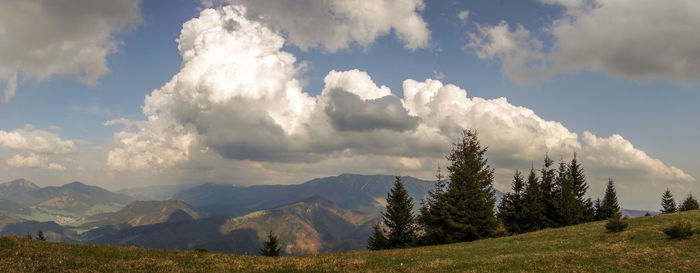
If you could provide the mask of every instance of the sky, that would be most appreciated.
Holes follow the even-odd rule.
[[[207,1],[183,0],[46,1],[34,0],[1,0],[0,6],[0,182],[25,177],[42,186],[59,185],[76,180],[112,189],[157,185],[211,182],[241,185],[301,183],[310,179],[344,173],[409,175],[432,180],[437,166],[449,164],[444,158],[463,129],[476,128],[495,172],[495,188],[507,192],[515,169],[541,168],[544,157],[568,161],[576,154],[585,167],[591,198],[601,197],[608,179],[614,179],[623,208],[659,209],[661,192],[668,187],[679,199],[699,191],[700,118],[700,37],[695,33],[700,24],[700,1],[688,0],[570,0],[494,0],[448,1],[398,0],[366,1],[323,0],[281,1],[225,0]]]

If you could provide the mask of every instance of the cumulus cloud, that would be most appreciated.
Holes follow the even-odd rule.
[[[0,42],[0,78],[0,82],[5,82],[4,102],[10,100],[15,94],[19,75],[28,78],[45,79],[55,75],[77,76],[80,81],[93,85],[97,83],[98,78],[109,71],[106,60],[107,55],[116,52],[119,42],[112,37],[114,33],[140,21],[140,0],[123,0],[101,1],[71,0],[48,1],[42,0],[10,0],[0,2]]]
[[[4,150],[13,155],[4,162],[9,166],[19,168],[23,167],[36,168],[41,168],[53,170],[65,170],[66,167],[58,163],[52,161],[52,160],[77,151],[73,141],[67,140],[63,140],[54,134],[44,131],[36,129],[31,125],[25,125],[24,129],[20,129],[9,132],[0,130],[0,150]]]
[[[595,0],[591,1],[575,0],[540,0],[540,2],[564,7],[565,11],[562,17],[553,21],[543,32],[551,35],[553,44],[548,51],[543,50],[541,41],[521,26],[510,27],[506,22],[493,26],[480,26],[477,33],[469,34],[470,42],[466,47],[474,49],[478,57],[484,59],[494,59],[502,62],[504,74],[517,82],[525,84],[546,78],[558,73],[584,69],[601,72],[633,80],[663,79],[671,82],[682,83],[696,82],[700,72],[700,38],[695,33],[700,21],[700,2],[691,0],[676,0],[660,2],[652,0]]]
[[[462,21],[466,21],[468,18],[470,13],[469,10],[462,10],[457,14],[458,18]]]
[[[409,50],[428,47],[431,34],[420,14],[424,7],[423,0],[379,0],[375,1],[353,0],[294,0],[272,1],[242,0],[224,0],[225,3],[245,5],[248,9],[247,16],[257,21],[261,21],[277,30],[283,29],[287,36],[287,41],[305,50],[321,45],[330,52],[349,47],[353,42],[366,49],[377,37],[389,34],[393,31]]]
[[[559,122],[544,120],[530,109],[510,104],[506,98],[488,99],[468,96],[467,91],[457,86],[430,79],[422,81],[404,80],[402,98],[395,96],[388,87],[377,85],[367,73],[358,70],[330,71],[324,80],[325,86],[320,95],[312,96],[303,91],[296,77],[300,67],[292,54],[282,51],[285,40],[279,32],[251,18],[240,5],[203,10],[199,17],[185,23],[178,41],[183,61],[180,71],[167,83],[147,96],[142,110],[147,119],[140,121],[116,120],[104,124],[126,124],[125,128],[116,134],[107,160],[114,171],[154,171],[169,178],[188,181],[235,180],[242,184],[299,182],[306,178],[349,172],[378,173],[398,173],[428,178],[465,128],[477,128],[483,145],[487,147],[491,165],[496,166],[500,185],[508,185],[511,169],[529,167],[532,162],[541,160],[546,153],[556,159],[578,153],[592,177],[618,176],[641,183],[684,183],[694,181],[693,177],[646,154],[617,134],[603,139],[585,131],[582,139]],[[635,177],[626,174],[638,172]]]

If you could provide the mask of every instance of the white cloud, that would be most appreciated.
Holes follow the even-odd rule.
[[[700,74],[700,36],[696,35],[696,30],[700,23],[700,2],[692,0],[674,0],[661,2],[653,0],[539,0],[544,3],[563,6],[566,10],[562,18],[554,20],[543,32],[550,34],[554,43],[547,53],[542,48],[541,41],[518,24],[512,31],[505,22],[495,26],[482,26],[477,33],[469,33],[470,43],[466,46],[474,49],[481,59],[496,59],[503,63],[503,71],[505,75],[520,83],[528,83],[546,78],[558,73],[583,69],[598,71],[632,80],[662,79],[680,84],[695,82]]]
[[[33,153],[30,153],[26,155],[15,154],[12,158],[6,160],[6,164],[13,167],[40,167],[46,159],[43,157]]]
[[[457,14],[458,18],[462,21],[467,21],[468,18],[470,13],[469,10],[462,10]]]
[[[389,34],[393,31],[409,50],[428,47],[431,34],[420,14],[424,7],[423,0],[298,0],[269,1],[247,0],[225,0],[225,2],[245,5],[248,10],[248,17],[263,22],[277,30],[283,29],[288,37],[287,42],[294,44],[305,50],[321,45],[330,52],[349,47],[352,43],[356,43],[360,46],[366,48],[378,37]]]
[[[63,140],[54,134],[44,131],[35,129],[32,125],[25,125],[24,129],[20,129],[9,132],[0,130],[0,147],[8,148],[20,152],[27,152],[47,154],[64,154],[76,151],[75,144],[71,140]]]
[[[242,6],[203,10],[198,18],[185,23],[178,41],[183,61],[180,71],[167,83],[147,96],[143,109],[146,119],[142,121],[115,120],[104,124],[126,124],[125,129],[115,134],[114,144],[108,155],[108,163],[117,172],[144,175],[153,171],[159,178],[183,181],[237,181],[241,183],[290,183],[313,177],[349,172],[374,173],[397,173],[429,178],[464,128],[477,128],[483,145],[489,146],[488,157],[497,170],[500,186],[509,184],[509,172],[516,168],[525,168],[542,159],[547,152],[552,158],[567,157],[578,151],[591,177],[621,177],[624,183],[685,183],[695,180],[682,171],[647,155],[619,136],[600,138],[586,131],[581,139],[559,122],[543,120],[530,109],[510,104],[505,98],[489,99],[468,96],[464,89],[435,80],[418,81],[409,79],[403,82],[403,99],[393,95],[388,87],[377,85],[367,73],[357,70],[328,72],[321,94],[314,97],[303,91],[296,77],[299,67],[294,56],[282,50],[284,38],[264,24],[250,20]],[[627,175],[643,169],[642,175]]]
[[[99,77],[109,72],[106,61],[106,56],[117,51],[119,42],[112,37],[114,33],[140,21],[140,0],[83,1],[79,0],[46,1],[40,0],[10,0],[0,2],[0,65],[0,82],[5,82],[4,102],[8,101],[14,96],[17,89],[18,71],[23,78],[34,78],[42,80],[55,75],[76,76],[82,81],[90,85],[95,85]]]

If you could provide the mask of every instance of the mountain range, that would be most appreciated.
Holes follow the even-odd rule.
[[[314,179],[302,184],[292,185],[263,185],[244,187],[222,184],[207,183],[188,187],[183,185],[169,186],[155,186],[111,192],[105,189],[76,182],[57,187],[39,187],[29,181],[20,179],[0,184],[0,234],[11,234],[23,235],[43,230],[50,240],[165,249],[184,249],[205,248],[211,251],[245,254],[256,253],[269,230],[279,235],[283,253],[288,255],[365,249],[367,237],[373,225],[380,220],[380,213],[386,204],[385,199],[395,180],[395,176],[343,174],[336,176]],[[413,198],[416,211],[436,182],[407,177],[401,177],[406,189]],[[646,211],[623,210],[622,212],[632,217],[643,215]],[[496,191],[497,201],[504,195]],[[169,200],[151,200],[157,197],[167,198]]]

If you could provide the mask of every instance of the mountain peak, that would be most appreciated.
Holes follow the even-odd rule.
[[[68,188],[87,188],[91,187],[91,186],[78,181],[73,181],[73,182],[65,184],[61,187]]]
[[[0,184],[0,192],[7,192],[5,193],[14,192],[14,193],[21,192],[26,192],[34,190],[41,188],[29,180],[23,179],[15,179],[15,180],[8,182],[7,182]]]

